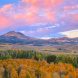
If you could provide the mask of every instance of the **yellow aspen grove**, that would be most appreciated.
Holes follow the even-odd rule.
[[[0,78],[78,78],[78,70],[70,64],[62,63],[53,64],[53,63],[50,64],[45,61],[38,61],[30,59],[12,59],[14,60],[10,59],[12,60],[5,60],[1,61],[0,59]]]

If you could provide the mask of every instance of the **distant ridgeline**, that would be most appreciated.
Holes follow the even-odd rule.
[[[39,39],[27,36],[19,32],[11,31],[7,33],[0,36],[0,44],[21,44],[32,45],[36,46],[49,45],[57,45],[70,44],[76,44],[74,45],[78,44],[78,38],[69,38],[65,37],[59,38],[53,38],[45,40],[46,39]]]

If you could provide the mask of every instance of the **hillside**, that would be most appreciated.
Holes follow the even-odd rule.
[[[7,44],[5,43],[10,44],[21,44],[32,45],[36,46],[49,45],[57,45],[70,44],[76,44],[74,45],[78,44],[78,38],[69,38],[65,37],[59,38],[52,38],[47,40],[34,38],[32,37],[27,36],[22,33],[13,31],[11,31],[9,32],[4,34],[0,36],[0,43],[3,44]]]

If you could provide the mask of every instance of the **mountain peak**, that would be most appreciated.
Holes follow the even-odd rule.
[[[11,31],[1,36],[12,37],[23,38],[27,37],[23,34],[19,32],[13,31]]]

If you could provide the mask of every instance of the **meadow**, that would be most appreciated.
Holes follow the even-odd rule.
[[[33,46],[29,47],[31,46],[21,45],[17,46],[11,45],[0,45],[0,78],[78,78],[78,54],[75,52],[77,52],[77,48],[73,47],[72,48],[72,49],[68,47],[62,47],[58,46],[54,47],[44,46]]]

